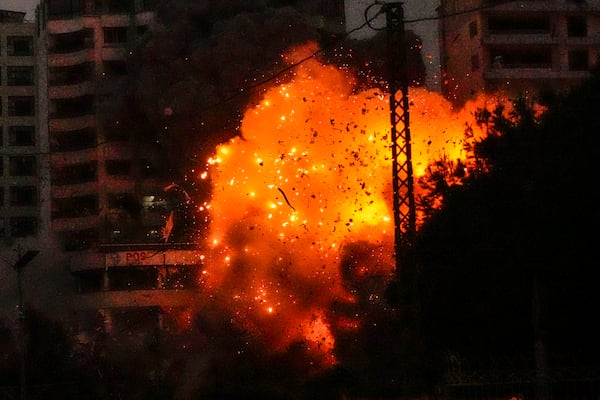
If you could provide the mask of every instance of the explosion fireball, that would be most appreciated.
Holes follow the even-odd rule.
[[[323,365],[335,364],[336,331],[356,329],[361,323],[359,316],[336,316],[332,309],[332,304],[353,304],[366,295],[348,280],[376,277],[388,280],[394,274],[391,151],[388,94],[376,89],[357,91],[355,81],[349,72],[311,58],[295,67],[293,79],[267,89],[260,101],[246,110],[241,125],[241,135],[217,148],[201,178],[212,181],[212,200],[208,206],[211,216],[209,248],[202,277],[204,289],[221,301],[235,324],[266,343],[275,351],[281,351],[299,342]],[[453,112],[450,104],[439,95],[419,88],[409,90],[414,172],[418,176],[423,175],[429,162],[444,154],[451,159],[464,158],[463,139],[466,121],[473,121],[472,113],[481,103],[473,103],[460,112]],[[315,51],[314,45],[307,45],[290,54],[287,61],[291,62]],[[364,244],[375,250],[352,253],[349,264],[345,248]],[[367,293],[368,302],[381,303],[382,293]]]

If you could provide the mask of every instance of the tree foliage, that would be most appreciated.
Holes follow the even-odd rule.
[[[599,299],[597,284],[600,272],[595,265],[594,234],[599,218],[595,185],[600,118],[592,111],[600,107],[600,77],[596,72],[592,79],[550,105],[538,120],[532,106],[521,99],[516,100],[511,114],[507,116],[503,109],[480,110],[477,117],[488,129],[487,137],[473,143],[473,155],[478,161],[478,171],[462,178],[461,185],[441,185],[444,197],[443,206],[432,213],[420,230],[412,254],[417,261],[411,271],[404,271],[410,278],[402,288],[419,308],[417,326],[423,338],[423,349],[435,350],[426,354],[443,370],[444,356],[458,353],[480,366],[489,368],[491,359],[528,359],[530,369],[533,365],[534,324],[532,320],[533,280],[538,279],[542,288],[541,332],[548,345],[550,368],[597,365],[600,348],[596,339],[600,333],[593,323],[594,308]],[[437,185],[448,180],[438,177]]]

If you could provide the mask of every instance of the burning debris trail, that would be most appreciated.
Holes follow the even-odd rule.
[[[211,220],[206,268],[202,275],[203,285],[238,327],[263,340],[273,351],[283,351],[300,342],[318,365],[325,366],[336,364],[336,334],[361,326],[360,314],[341,316],[334,311],[340,304],[357,305],[365,295],[373,305],[385,308],[379,286],[369,293],[348,280],[389,279],[394,274],[390,138],[388,96],[377,89],[356,92],[353,77],[345,71],[312,59],[296,67],[292,80],[267,89],[260,101],[247,109],[241,124],[241,137],[219,146],[208,162],[208,171],[200,176],[212,181]],[[461,114],[452,112],[450,104],[437,95],[422,89],[414,89],[410,91],[415,173],[422,176],[428,163],[443,154],[455,159],[464,158],[462,142],[465,120],[472,120],[473,105]],[[316,46],[309,44],[294,50],[292,58],[313,53]],[[376,250],[356,251],[357,246]]]

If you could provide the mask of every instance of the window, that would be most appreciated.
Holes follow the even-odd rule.
[[[107,45],[127,43],[127,27],[110,27],[108,28],[103,28],[104,42]]]
[[[53,34],[49,35],[48,51],[52,54],[59,54],[75,52],[94,47],[94,30],[90,28],[86,28],[79,31],[57,34]]]
[[[567,31],[569,37],[585,37],[588,35],[587,24],[586,18],[582,16],[576,16],[572,17],[569,17],[567,21]]]
[[[52,177],[54,185],[67,185],[84,183],[89,182],[93,182],[97,180],[97,161],[90,161],[92,162],[85,163],[66,165],[52,168]]]
[[[505,68],[509,69],[514,68],[542,68],[546,69],[552,67],[552,49],[549,47],[532,47],[516,48],[491,48],[490,56],[494,63],[494,68]]]
[[[13,156],[9,158],[9,172],[10,176],[36,176],[36,160],[35,156]]]
[[[569,70],[574,71],[583,71],[588,70],[589,66],[589,59],[587,50],[573,50],[568,53]]]
[[[193,288],[197,286],[194,272],[192,268],[180,267],[171,267],[167,269],[167,273],[164,282],[164,288],[171,289],[180,289]]]
[[[35,186],[10,186],[9,199],[10,206],[15,207],[28,207],[35,206],[37,202],[37,191]]]
[[[95,99],[93,95],[85,95],[77,97],[51,100],[50,105],[50,118],[70,118],[93,114],[95,109]]]
[[[8,131],[9,145],[12,146],[35,146],[35,126],[10,126]]]
[[[127,74],[127,65],[125,61],[121,60],[108,60],[103,62],[103,67],[104,75],[110,77],[123,76]]]
[[[148,30],[148,26],[146,25],[139,25],[136,30],[137,36],[142,37],[140,36],[144,36],[147,32]]]
[[[10,220],[10,232],[11,236],[16,237],[21,237],[32,236],[36,234],[38,229],[38,222],[36,217],[11,217]]]
[[[69,251],[74,251],[87,249],[91,247],[93,243],[97,241],[98,233],[96,229],[84,229],[86,230],[70,231],[64,233],[62,239],[62,245],[64,250]]]
[[[493,34],[538,34],[543,33],[548,35],[551,31],[550,17],[539,16],[491,16],[487,21],[489,32]]]
[[[9,66],[7,69],[7,85],[12,86],[30,86],[34,85],[34,71],[33,66]]]
[[[119,12],[128,13],[134,11],[134,0],[106,0],[107,10],[110,13],[121,13]]]
[[[149,160],[141,160],[141,173],[144,178],[150,178],[160,176],[159,172],[160,172],[159,168],[158,168]]]
[[[8,99],[8,116],[35,116],[35,100],[33,96],[9,96]]]
[[[155,289],[158,281],[158,274],[156,268],[146,267],[140,267],[142,268],[111,269],[110,274],[110,290],[142,290]],[[137,322],[140,319],[136,319]]]
[[[7,56],[33,56],[33,36],[7,36]]]
[[[142,208],[142,206],[136,198],[134,194],[128,193],[107,193],[107,200],[109,209],[118,209],[131,211],[133,213],[138,213]]]
[[[470,38],[477,36],[478,32],[478,25],[476,20],[474,20],[469,23],[469,34]]]
[[[77,13],[82,10],[82,0],[48,0],[48,11],[49,15],[60,15]]]
[[[107,174],[110,175],[128,176],[130,172],[131,166],[131,162],[128,160],[106,160],[105,165]]]
[[[50,85],[69,85],[78,84],[87,81],[93,80],[94,76],[94,63],[88,62],[70,66],[52,67],[49,68],[49,81]]]
[[[479,56],[477,55],[472,55],[471,58],[471,70],[474,71],[475,71],[479,70],[480,66]]]
[[[82,196],[63,198],[57,198],[53,199],[53,205],[52,218],[72,218],[85,217],[91,215],[97,215],[99,208],[97,195],[86,195]]]
[[[0,186],[0,207],[4,207],[4,187]]]
[[[65,132],[51,132],[50,146],[52,151],[75,151],[94,147],[96,144],[96,138],[97,136],[95,128],[83,128],[85,129]]]
[[[151,11],[156,9],[157,8],[158,0],[142,0],[142,2],[141,7],[143,11]]]

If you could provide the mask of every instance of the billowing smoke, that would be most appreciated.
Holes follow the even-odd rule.
[[[128,66],[131,78],[126,84],[127,94],[118,101],[111,100],[105,104],[105,119],[108,129],[127,131],[147,149],[162,156],[160,163],[166,176],[176,180],[184,179],[194,164],[202,164],[216,145],[238,135],[240,116],[246,105],[261,89],[258,83],[272,76],[282,65],[281,54],[291,45],[318,38],[318,33],[303,14],[290,7],[278,8],[268,7],[262,2],[228,1],[169,1],[159,8],[157,25],[151,27],[145,43],[133,53]]]
[[[273,82],[285,82],[292,75],[284,72],[290,64],[281,57],[290,47],[310,41],[320,43],[326,60],[349,69],[367,86],[384,85],[385,75],[385,36],[383,32],[368,41],[349,40],[338,33],[332,33],[316,27],[310,13],[317,9],[318,1],[210,1],[170,0],[162,3],[157,12],[158,21],[141,40],[140,46],[133,50],[127,66],[129,76],[120,82],[116,97],[109,97],[102,105],[105,126],[112,132],[124,132],[132,138],[140,152],[157,154],[156,160],[166,179],[175,179],[191,193],[200,196],[207,193],[207,187],[195,187],[195,182],[189,179],[190,166],[203,164],[216,146],[239,134],[239,123],[246,105],[258,99]],[[407,32],[410,45],[409,66],[411,81],[420,84],[425,78],[419,38]]]

